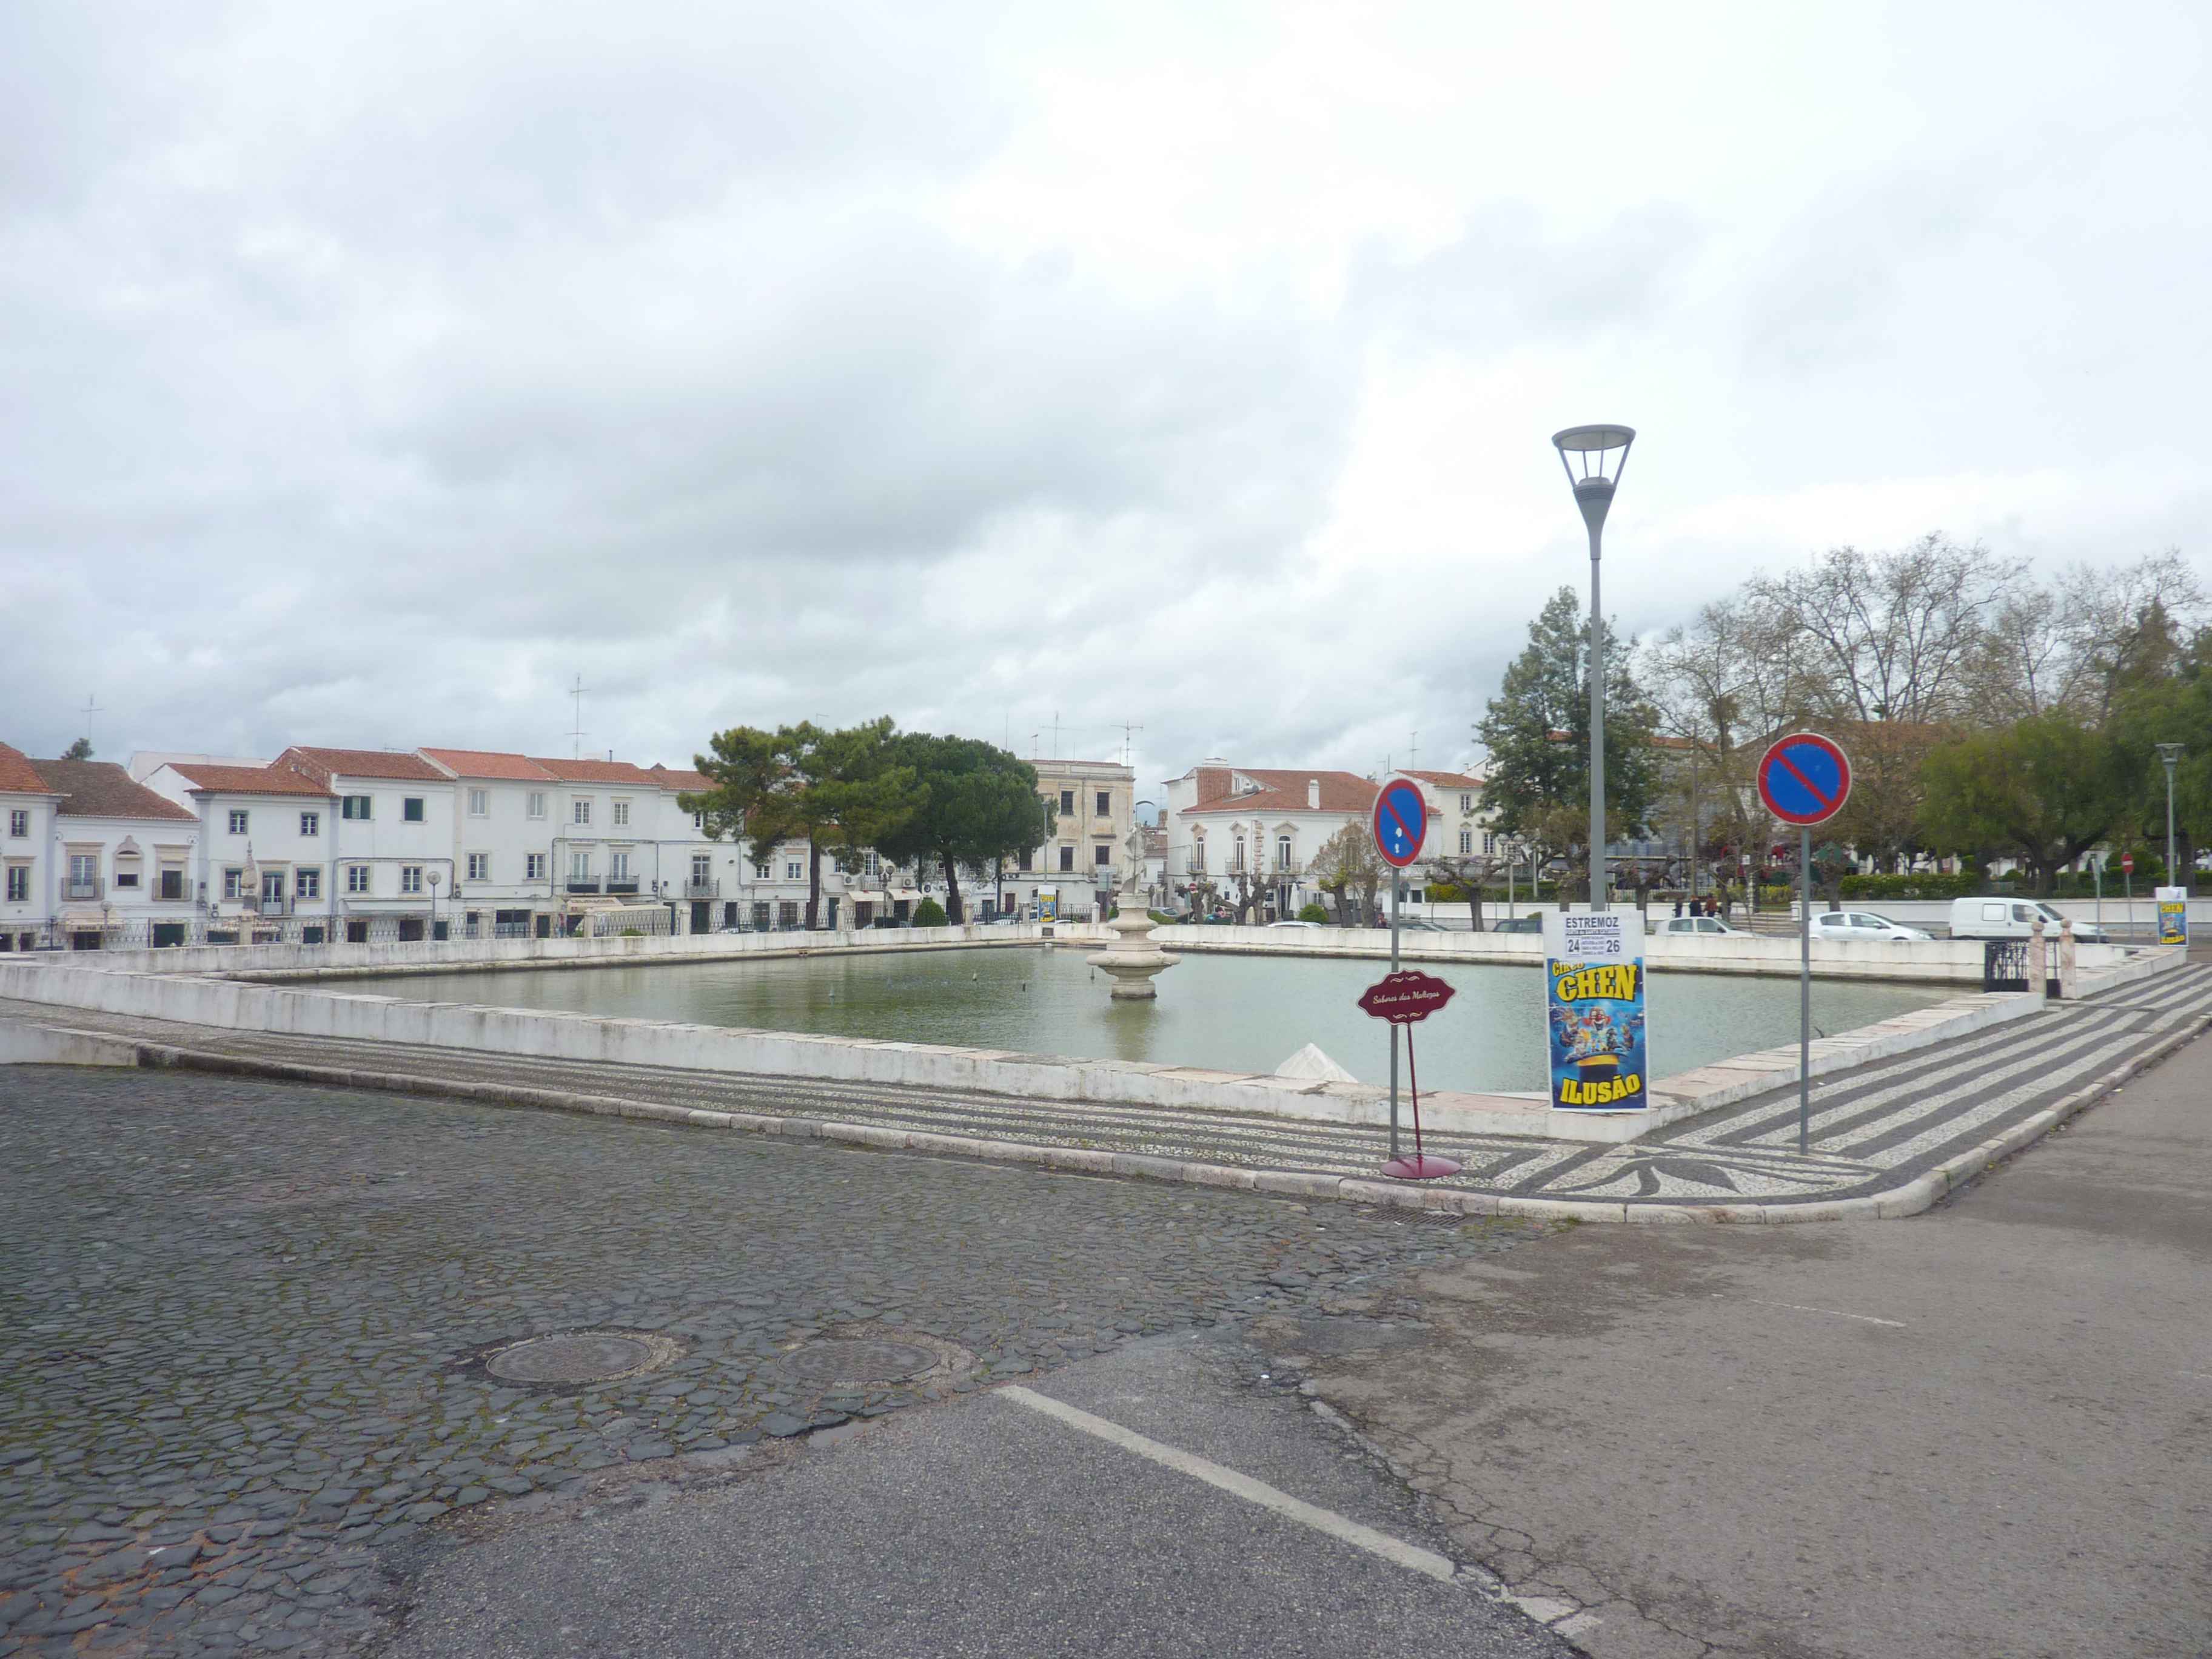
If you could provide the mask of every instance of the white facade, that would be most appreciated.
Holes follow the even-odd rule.
[[[1032,915],[1049,899],[1059,918],[1092,920],[1111,913],[1111,892],[1120,885],[1134,818],[1135,781],[1133,769],[1115,763],[1032,759],[1041,793],[1052,811],[1055,826],[1045,844],[1010,862],[1000,880],[1002,907]],[[984,872],[981,891],[990,896],[989,872]]]
[[[234,767],[188,763],[164,763],[143,779],[148,789],[196,813],[200,827],[192,868],[197,897],[204,899],[210,927],[251,940],[253,923],[298,915],[334,915],[332,797],[311,781],[287,769]]]
[[[53,879],[52,856],[52,827],[60,795],[18,750],[0,743],[0,950],[13,951],[34,948],[52,916]]]

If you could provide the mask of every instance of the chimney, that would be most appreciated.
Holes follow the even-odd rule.
[[[1307,786],[1307,805],[1310,811],[1319,811],[1321,805],[1321,787],[1317,778],[1310,778]]]

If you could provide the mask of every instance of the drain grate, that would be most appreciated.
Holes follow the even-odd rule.
[[[838,1327],[786,1352],[781,1368],[799,1381],[832,1390],[903,1384],[920,1387],[941,1382],[974,1370],[975,1360],[966,1349],[927,1334],[872,1323]]]
[[[503,1380],[527,1384],[561,1385],[606,1381],[659,1369],[683,1352],[682,1345],[669,1339],[644,1333],[587,1329],[526,1339],[500,1347],[483,1357],[485,1370]]]

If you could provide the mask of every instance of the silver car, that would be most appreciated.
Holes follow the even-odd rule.
[[[1816,939],[1856,940],[1882,940],[1899,942],[1929,941],[1934,936],[1930,932],[1897,922],[1876,913],[1849,910],[1816,913],[1814,918],[1814,936]]]

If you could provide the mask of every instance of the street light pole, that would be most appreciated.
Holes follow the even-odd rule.
[[[1605,663],[1601,588],[1601,530],[1635,432],[1624,426],[1596,425],[1565,429],[1553,436],[1587,528],[1590,563],[1590,609],[1589,628],[1589,659],[1590,679],[1589,907],[1594,913],[1607,910],[1605,797]]]
[[[2174,788],[2176,769],[2184,747],[2180,743],[2158,743],[2156,746],[2164,766],[2166,785],[2166,885],[2181,885],[2186,890],[2188,884],[2178,879],[2176,873],[2176,842],[2174,809]]]

